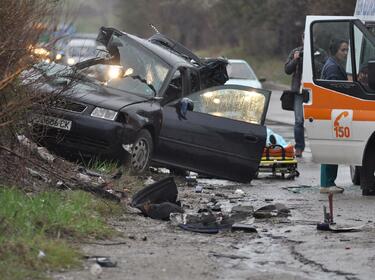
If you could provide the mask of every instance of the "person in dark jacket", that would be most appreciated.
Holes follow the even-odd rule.
[[[344,40],[333,40],[330,45],[330,49],[331,55],[333,51],[333,54],[327,60],[323,67],[322,71],[321,78],[327,80],[348,80],[348,77],[344,67],[345,65],[348,53],[348,42]]]
[[[296,92],[294,99],[294,110],[295,120],[294,129],[295,149],[295,153],[296,157],[301,157],[305,147],[304,128],[303,105],[303,97],[301,93],[301,88],[303,53],[303,45],[292,50],[289,55],[284,67],[285,73],[292,76],[291,86],[291,90]],[[302,44],[303,42],[303,35],[302,37]]]
[[[327,60],[323,67],[322,71],[321,78],[325,80],[333,80],[344,81],[348,80],[348,77],[344,67],[345,65],[348,53],[348,42],[344,40],[332,40],[329,47],[331,55]],[[336,186],[335,181],[337,177],[338,165],[326,164],[321,164],[321,186],[320,193],[342,193],[344,189]]]

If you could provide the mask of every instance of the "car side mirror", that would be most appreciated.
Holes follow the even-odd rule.
[[[375,60],[371,60],[373,61],[368,61],[368,84],[370,88],[370,89],[375,90]]]
[[[182,98],[177,104],[177,112],[180,118],[186,119],[187,110],[188,111],[193,111],[194,107],[194,104],[192,100],[188,98]]]
[[[266,78],[262,77],[258,79],[260,80],[259,81],[262,83],[266,81]]]

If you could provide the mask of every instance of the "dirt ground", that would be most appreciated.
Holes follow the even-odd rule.
[[[167,221],[154,220],[135,213],[125,213],[121,219],[110,222],[125,236],[119,239],[98,241],[93,244],[82,244],[83,251],[90,256],[106,256],[117,263],[116,267],[102,269],[100,275],[94,275],[91,270],[95,261],[91,260],[86,261],[83,269],[53,275],[54,280],[83,279],[307,279],[372,279],[375,271],[375,246],[373,238],[375,231],[374,216],[375,210],[375,197],[361,197],[359,187],[347,183],[345,193],[334,196],[334,218],[339,225],[363,226],[359,232],[337,233],[317,231],[316,224],[323,220],[323,205],[328,206],[326,195],[319,194],[317,183],[319,166],[311,162],[311,157],[307,155],[299,163],[299,169],[303,175],[295,180],[288,180],[261,175],[261,179],[253,180],[251,184],[238,184],[228,181],[204,179],[198,181],[203,187],[203,193],[196,193],[194,187],[187,186],[182,178],[177,179],[179,196],[185,211],[195,213],[211,201],[219,203],[223,212],[228,212],[235,205],[251,205],[255,208],[275,203],[284,203],[291,211],[291,215],[286,218],[255,219],[254,225],[258,233],[234,232],[225,229],[217,234],[207,234],[187,232]],[[244,195],[235,194],[237,189],[244,191]]]

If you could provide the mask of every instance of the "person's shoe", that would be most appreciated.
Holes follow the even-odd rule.
[[[321,187],[320,189],[320,193],[325,194],[332,193],[336,194],[338,193],[342,193],[344,192],[344,188],[336,186],[333,186],[329,187]]]
[[[302,156],[303,151],[299,149],[296,149],[295,151],[295,155],[297,158],[301,158]]]

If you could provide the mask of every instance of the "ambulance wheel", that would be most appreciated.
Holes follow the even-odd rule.
[[[355,185],[360,185],[360,175],[361,167],[357,166],[350,166],[350,172],[352,183]]]
[[[367,196],[368,195],[375,196],[375,178],[374,174],[375,170],[375,157],[373,156],[375,153],[375,138],[373,137],[372,136],[372,140],[369,144],[368,142],[363,160],[363,164],[361,168],[360,175],[360,183],[362,190],[362,194]]]

